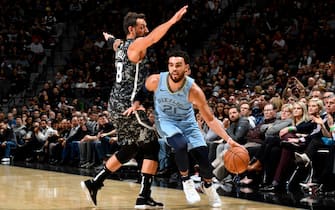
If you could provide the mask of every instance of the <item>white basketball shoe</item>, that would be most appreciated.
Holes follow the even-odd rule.
[[[187,202],[190,204],[193,204],[200,201],[201,200],[200,196],[196,190],[195,187],[195,185],[192,179],[188,179],[190,180],[184,181],[182,182],[183,186],[183,190],[185,194]]]

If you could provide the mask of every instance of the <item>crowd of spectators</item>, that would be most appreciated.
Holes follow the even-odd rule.
[[[0,70],[1,86],[0,99],[1,103],[7,101],[9,97],[22,91],[29,87],[30,77],[32,73],[42,71],[48,55],[53,51],[60,41],[64,30],[67,9],[64,9],[60,1],[50,2],[52,1],[8,1],[6,0],[1,2],[0,7],[0,60],[1,66]]]
[[[228,1],[212,0],[204,1],[192,0],[187,17],[168,33],[166,37],[148,52],[151,73],[166,69],[165,57],[168,51],[180,48],[190,52],[192,56],[191,75],[204,91],[213,111],[234,138],[243,144],[249,144],[251,157],[255,156],[260,146],[266,141],[259,131],[264,123],[272,123],[282,115],[285,106],[299,101],[307,106],[311,98],[318,98],[322,100],[325,93],[333,93],[335,88],[334,72],[335,68],[334,38],[335,26],[335,15],[332,10],[334,1],[276,1],[272,2],[260,1],[262,7],[251,4],[238,13],[229,13],[243,1],[236,1],[232,6]],[[127,10],[142,10],[147,16],[149,21],[149,29],[181,6],[173,1],[164,1],[158,5],[152,1],[131,1],[131,4],[120,1],[82,1],[76,0],[40,1],[36,0],[19,3],[15,1],[6,1],[1,4],[0,34],[1,66],[1,85],[10,80],[11,91],[18,91],[24,89],[29,81],[29,74],[38,70],[38,66],[45,56],[43,49],[61,42],[56,29],[66,29],[66,24],[74,24],[78,28],[71,54],[68,58],[66,64],[57,70],[53,80],[46,81],[35,97],[29,98],[25,104],[0,113],[0,121],[14,132],[15,136],[17,158],[32,161],[40,154],[51,164],[74,164],[80,167],[90,167],[103,163],[105,156],[118,149],[113,140],[113,128],[101,125],[108,122],[107,103],[111,85],[114,81],[114,68],[113,50],[108,47],[101,33],[107,31],[119,38],[123,38],[122,17]],[[209,158],[213,161],[222,154],[216,151],[219,142],[212,143],[216,136],[209,135],[210,154]],[[240,122],[243,117],[250,126],[249,133],[241,135],[238,130],[231,127],[236,122]],[[106,141],[99,141],[99,145],[82,144],[87,141],[96,142],[104,137],[108,133],[109,152],[101,148],[101,144],[105,145]],[[199,126],[204,129],[204,135],[208,134],[200,119]],[[219,164],[215,163],[217,175],[220,176]],[[269,178],[267,184],[278,184]],[[2,92],[1,97],[7,97],[8,92]],[[8,158],[10,153],[6,153],[4,158]],[[275,111],[269,115],[270,108]],[[248,139],[257,140],[251,143]]]

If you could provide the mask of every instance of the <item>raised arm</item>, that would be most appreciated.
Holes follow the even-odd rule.
[[[146,36],[137,38],[129,47],[128,50],[128,56],[129,60],[135,63],[139,62],[141,59],[142,54],[144,53],[146,49],[155,43],[159,41],[174,24],[180,20],[187,11],[188,6],[186,5],[176,12],[174,16],[166,22],[158,26],[151,32]]]

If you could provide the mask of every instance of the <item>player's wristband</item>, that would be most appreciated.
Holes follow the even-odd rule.
[[[114,36],[113,36],[109,38],[108,38],[107,42],[107,46],[110,47],[112,47],[114,43],[115,39],[116,40]]]
[[[148,95],[148,91],[145,87],[145,84],[137,93],[135,96],[134,101],[140,101],[141,105],[149,96]]]

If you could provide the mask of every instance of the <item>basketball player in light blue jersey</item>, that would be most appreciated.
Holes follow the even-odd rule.
[[[146,81],[145,86],[148,91],[154,92],[155,120],[155,125],[160,136],[166,139],[167,143],[175,150],[175,157],[177,166],[182,178],[183,188],[188,203],[195,203],[200,201],[200,197],[195,189],[193,180],[189,177],[189,166],[188,151],[195,159],[200,167],[200,175],[203,181],[203,190],[208,197],[209,203],[212,207],[221,207],[221,200],[215,189],[212,185],[212,180],[213,176],[208,158],[208,151],[207,146],[198,126],[195,118],[194,107],[198,109],[203,118],[211,129],[232,146],[240,146],[225,131],[219,122],[211,112],[204,94],[198,85],[194,83],[193,79],[187,76],[189,71],[189,58],[186,52],[180,51],[174,51],[169,54],[168,61],[168,67],[169,71],[158,74],[151,75]],[[139,104],[134,103],[127,111],[129,115],[139,108]]]

